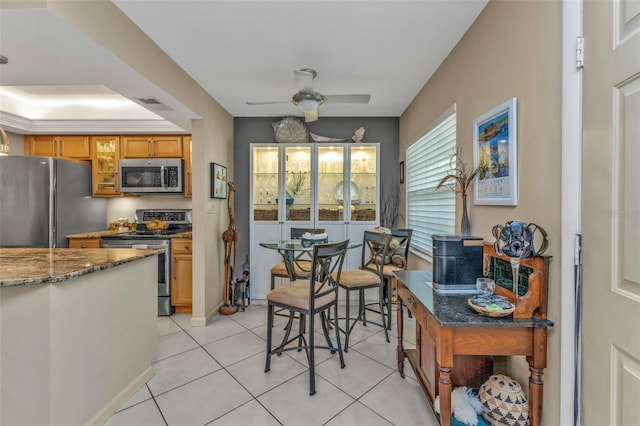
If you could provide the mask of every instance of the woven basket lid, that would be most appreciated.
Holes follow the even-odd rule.
[[[507,425],[512,426],[525,426],[529,425],[528,401],[526,396],[518,382],[511,378],[501,374],[493,375],[480,387],[478,396],[480,401],[484,407],[482,416],[486,422],[493,426]]]

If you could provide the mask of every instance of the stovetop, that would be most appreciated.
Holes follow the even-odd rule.
[[[166,238],[171,235],[184,232],[188,232],[192,230],[192,211],[189,209],[137,209],[135,215],[136,231],[132,232],[111,235],[101,237],[104,239],[147,239]],[[153,230],[147,229],[147,224],[154,219],[166,222],[167,228],[163,230]]]

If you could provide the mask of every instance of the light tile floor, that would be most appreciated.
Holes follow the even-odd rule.
[[[272,357],[270,371],[265,374],[266,328],[267,312],[264,302],[254,300],[246,311],[229,316],[217,316],[205,327],[190,327],[190,315],[179,314],[158,318],[158,355],[152,365],[155,375],[108,420],[107,425],[323,425],[331,426],[351,425],[439,425],[410,367],[405,365],[406,378],[402,379],[396,369],[396,339],[395,320],[387,344],[382,327],[357,325],[350,337],[350,349],[344,354],[346,367],[340,370],[338,355],[322,349],[316,351],[316,394],[309,397],[309,374],[305,352],[290,351],[279,357]],[[413,319],[405,318],[405,347],[415,346],[410,340],[416,333]],[[272,342],[279,342],[287,319],[276,315]]]

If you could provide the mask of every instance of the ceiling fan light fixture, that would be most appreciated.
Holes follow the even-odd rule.
[[[297,105],[303,112],[308,112],[312,111],[317,110],[319,104],[316,100],[312,99],[304,99],[300,101],[299,101]]]

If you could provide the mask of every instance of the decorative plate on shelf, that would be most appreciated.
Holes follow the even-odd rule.
[[[356,205],[360,204],[359,189],[357,185],[352,181],[350,183],[350,192],[351,204]],[[335,197],[338,204],[343,204],[343,190],[344,184],[342,180],[335,186]]]
[[[491,317],[504,317],[510,315],[515,311],[515,307],[506,297],[497,295],[487,296],[481,295],[477,295],[468,299],[468,305],[475,311],[481,315]]]

